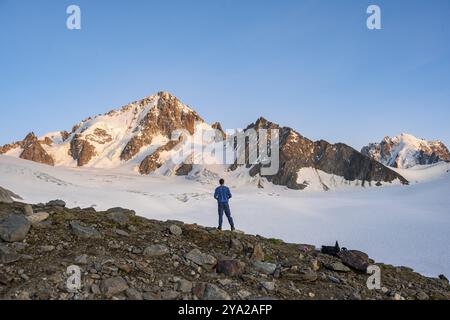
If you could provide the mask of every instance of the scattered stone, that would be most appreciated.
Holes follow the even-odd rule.
[[[165,291],[161,292],[161,299],[164,300],[175,300],[179,297],[179,293],[173,290],[167,290],[169,291]]]
[[[189,260],[195,263],[208,269],[210,269],[214,268],[217,263],[217,259],[214,257],[210,255],[202,253],[199,249],[194,249],[187,253],[185,257]]]
[[[396,293],[395,292],[393,299],[397,301],[404,300],[405,300],[404,297],[403,298],[400,294]]]
[[[137,301],[139,300],[143,300],[143,297],[141,293],[135,289],[133,288],[128,288],[126,291],[126,296],[131,300]]]
[[[328,279],[332,282],[338,284],[342,282],[338,279],[338,278],[328,275]]]
[[[98,239],[102,238],[102,237],[99,231],[98,231],[94,228],[81,225],[80,223],[76,221],[71,221],[70,224],[71,228],[75,235],[76,235],[81,238],[88,239]]]
[[[344,263],[338,262],[334,262],[326,266],[329,269],[338,272],[349,272],[352,270],[343,264]]]
[[[318,276],[316,272],[311,270],[304,270],[306,271],[301,271],[303,272],[292,274],[294,273],[287,274],[283,274],[283,277],[290,280],[294,281],[305,282],[313,282],[317,280],[318,278]]]
[[[225,287],[226,286],[230,285],[233,281],[230,279],[220,279],[219,278],[218,283]]]
[[[359,271],[366,272],[368,267],[370,263],[368,255],[360,251],[353,250],[349,251],[345,250],[343,250],[339,252],[338,256],[345,265]]]
[[[106,215],[108,219],[113,221],[121,226],[126,226],[129,222],[130,219],[128,214],[124,212],[119,210],[120,211],[108,211],[110,212]]]
[[[244,300],[248,298],[252,295],[249,291],[243,290],[239,290],[238,292],[238,296],[242,299]]]
[[[42,245],[44,246],[40,246],[40,251],[43,252],[50,252],[54,250],[55,248],[55,246],[51,245]]]
[[[226,275],[226,276],[230,276],[232,277],[241,275],[244,271],[245,267],[245,263],[244,263],[239,260],[233,260],[229,259],[227,260],[221,260],[217,263],[216,270],[218,273],[222,273]]]
[[[79,265],[84,265],[88,263],[88,258],[87,254],[83,254],[78,256],[75,258],[75,263]]]
[[[0,221],[0,238],[7,242],[19,242],[25,239],[30,229],[31,225],[30,223],[24,215],[19,215],[13,214],[8,216]]]
[[[62,208],[66,207],[66,203],[62,200],[54,200],[50,201],[45,205],[49,206],[60,207],[64,207]]]
[[[129,216],[135,216],[136,214],[137,213],[133,210],[123,208],[119,207],[113,207],[115,208],[111,208],[106,211],[108,213],[121,213],[125,214]]]
[[[102,292],[106,297],[110,298],[125,291],[129,288],[127,282],[121,277],[113,277],[102,281],[100,287]]]
[[[160,298],[154,294],[150,292],[144,292],[142,296],[143,296],[143,300],[149,301],[160,300]]]
[[[201,299],[204,295],[206,288],[206,283],[203,283],[199,282],[194,284],[192,290],[192,294],[199,299]]]
[[[23,213],[28,216],[34,215],[33,214],[33,209],[31,205],[27,204],[23,207]]]
[[[37,213],[33,213],[27,216],[28,221],[34,226],[48,219],[49,215],[49,213],[45,212],[39,212]]]
[[[244,248],[240,240],[234,238],[230,240],[230,244],[229,245],[230,249],[234,250],[235,251],[239,252],[243,251]]]
[[[182,235],[182,228],[177,225],[171,225],[169,228],[171,234],[176,235],[174,236],[178,236]]]
[[[7,264],[15,262],[19,260],[21,256],[15,251],[14,250],[7,247],[8,246],[2,245],[0,243],[0,264]]]
[[[271,263],[267,262],[255,261],[253,263],[253,267],[259,272],[270,275],[274,273],[277,267],[276,264]]]
[[[123,230],[119,229],[115,229],[115,233],[121,236],[128,237],[130,236],[129,233]]]
[[[96,284],[92,284],[91,287],[91,292],[95,295],[100,295],[101,293],[100,287]]]
[[[252,256],[251,254],[251,259],[257,261],[263,261],[265,256],[261,244],[260,245],[259,243],[254,246]]]
[[[184,293],[190,293],[192,290],[193,286],[192,282],[189,281],[184,279],[180,279],[177,283],[176,286],[176,290],[181,292]]]
[[[213,284],[207,284],[205,290],[203,297],[204,300],[231,300],[231,298],[227,292],[221,289],[215,285]]]
[[[146,248],[145,249],[143,253],[146,256],[152,257],[161,256],[165,255],[170,253],[170,252],[167,246],[158,244],[154,245],[152,245]]]
[[[429,300],[429,296],[424,292],[422,291],[417,294],[417,299],[420,300]]]
[[[261,283],[262,287],[266,289],[267,291],[271,291],[275,290],[275,282],[273,281],[264,281],[262,282]]]
[[[316,259],[315,259],[311,261],[311,267],[313,270],[314,271],[319,271],[321,267],[321,266],[320,262]]]

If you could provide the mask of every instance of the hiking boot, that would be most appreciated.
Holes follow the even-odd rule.
[[[231,231],[235,231],[235,227],[231,227]]]
[[[221,231],[222,229],[222,227],[218,227],[217,230]]]

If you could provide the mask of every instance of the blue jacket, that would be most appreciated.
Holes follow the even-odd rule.
[[[230,191],[228,187],[224,186],[218,186],[215,191],[214,198],[220,203],[228,203],[229,199],[232,198],[231,192]]]

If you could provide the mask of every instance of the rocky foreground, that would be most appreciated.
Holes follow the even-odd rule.
[[[346,251],[334,252],[332,247],[327,254],[319,252],[311,245],[288,244],[276,239],[270,239],[228,231],[220,232],[214,229],[172,221],[161,222],[138,217],[130,210],[115,208],[99,213],[94,209],[66,208],[64,201],[53,201],[47,204],[31,205],[16,202],[10,203],[0,203],[0,299],[127,299],[138,300],[183,299],[207,300],[226,299],[384,299],[390,300],[417,299],[450,299],[450,288],[448,280],[443,276],[438,279],[424,277],[405,267],[397,267],[376,263],[381,269],[381,290],[369,290],[366,284],[368,276],[363,270],[373,263],[364,253],[357,251]],[[80,266],[82,272],[81,278],[82,288],[72,293],[67,287],[67,268],[72,265]]]

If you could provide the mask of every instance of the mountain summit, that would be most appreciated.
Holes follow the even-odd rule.
[[[345,144],[330,144],[325,141],[311,141],[290,128],[282,127],[261,117],[243,132],[254,129],[260,138],[260,130],[279,129],[280,147],[279,169],[277,175],[261,177],[261,164],[230,164],[216,163],[215,172],[210,171],[210,164],[196,164],[196,155],[187,153],[173,162],[173,155],[177,156],[198,130],[208,130],[217,129],[216,136],[200,143],[200,150],[206,150],[214,143],[221,145],[221,138],[227,137],[230,145],[234,145],[233,135],[227,136],[218,122],[210,126],[192,109],[168,92],[160,92],[153,95],[126,105],[119,109],[84,120],[73,127],[70,132],[66,131],[49,133],[40,138],[30,132],[24,140],[0,147],[0,153],[52,166],[79,167],[89,167],[106,169],[125,167],[145,175],[151,174],[168,175],[195,175],[204,174],[223,175],[226,171],[239,177],[243,175],[250,178],[260,177],[258,185],[262,186],[267,181],[293,189],[317,188],[327,190],[341,184],[354,185],[380,185],[397,181],[404,184],[409,183],[402,176],[371,158],[362,154]],[[173,131],[183,131],[179,139],[172,140]]]
[[[424,165],[433,164],[442,161],[450,162],[450,153],[447,147],[440,141],[429,141],[417,138],[409,134],[401,134],[392,138],[387,136],[379,143],[370,143],[369,145],[362,148],[361,153],[378,161],[387,166],[406,169],[418,165]]]

